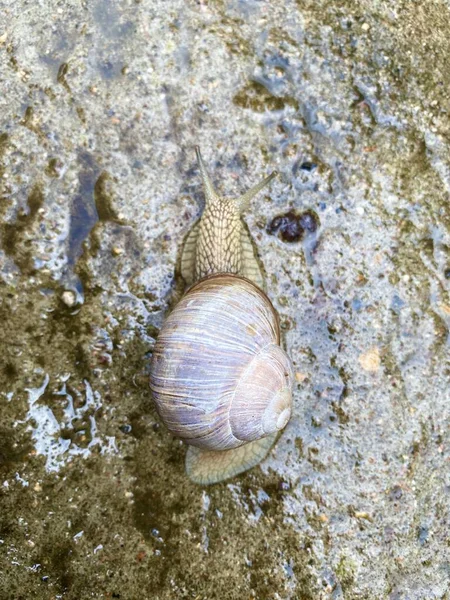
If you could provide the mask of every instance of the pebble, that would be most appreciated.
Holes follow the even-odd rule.
[[[277,234],[279,238],[288,243],[292,243],[300,241],[306,232],[309,234],[315,232],[318,227],[319,221],[317,215],[312,211],[308,211],[298,214],[294,210],[289,210],[288,212],[274,217],[267,227],[267,232],[272,235]]]
[[[307,211],[302,213],[300,217],[300,223],[303,228],[308,232],[313,233],[317,230],[318,226],[318,217],[311,211]]]
[[[361,366],[365,371],[372,372],[377,372],[380,367],[380,362],[381,364],[380,358],[379,351],[378,347],[374,347],[359,356],[359,362]]]
[[[61,298],[62,302],[67,306],[69,307],[73,307],[76,303],[76,296],[74,292],[70,290],[67,290],[62,293]]]
[[[282,240],[289,243],[297,242],[301,240],[304,234],[304,230],[300,223],[299,216],[294,211],[290,211],[284,214],[274,217],[267,228],[268,234],[273,234],[277,233]]]
[[[438,304],[439,307],[445,314],[450,316],[450,306],[442,302]]]
[[[300,165],[300,169],[311,172],[312,171],[317,167],[317,164],[312,162],[304,162]]]

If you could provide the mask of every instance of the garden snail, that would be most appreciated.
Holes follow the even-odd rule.
[[[169,430],[187,443],[186,471],[192,481],[203,484],[215,483],[253,467],[264,458],[291,416],[293,375],[290,360],[280,345],[279,317],[263,289],[263,277],[254,253],[251,239],[241,220],[241,211],[246,208],[251,198],[274,178],[275,172],[236,200],[223,198],[216,194],[201,157],[200,150],[195,148],[204,186],[206,205],[201,217],[186,239],[181,260],[181,274],[189,288],[163,324],[154,349],[150,371],[150,385],[158,413]]]

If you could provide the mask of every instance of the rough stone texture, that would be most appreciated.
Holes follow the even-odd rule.
[[[450,453],[448,433],[450,422],[450,162],[449,158],[450,8],[447,1],[314,0],[232,1],[132,0],[41,2],[2,0],[0,34],[1,320],[3,324],[0,409],[0,598],[120,598],[425,600],[450,598]],[[295,414],[271,455],[261,466],[229,482],[203,489],[190,483],[184,473],[184,447],[160,425],[148,394],[147,369],[153,343],[178,281],[174,274],[182,240],[200,212],[202,194],[193,149],[198,142],[218,189],[235,196],[275,168],[282,176],[253,201],[246,219],[267,273],[268,292],[281,316],[287,346],[297,372]],[[318,225],[289,243],[269,227],[276,215],[315,214]]]

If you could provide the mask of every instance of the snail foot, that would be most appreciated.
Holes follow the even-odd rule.
[[[221,451],[205,450],[192,446],[188,446],[186,458],[186,472],[189,478],[195,483],[205,485],[213,484],[230,478],[255,466],[264,459],[275,442],[278,433],[274,433],[263,438],[253,441],[234,449]]]

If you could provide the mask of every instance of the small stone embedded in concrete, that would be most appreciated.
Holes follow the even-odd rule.
[[[295,373],[295,380],[299,383],[303,383],[307,378],[307,374],[298,371],[296,372]]]
[[[74,306],[76,303],[76,294],[71,290],[67,290],[62,293],[61,298],[64,304],[70,308]]]
[[[360,355],[358,360],[361,366],[364,370],[369,372],[373,372],[373,373],[378,371],[380,367],[380,355],[378,347],[372,347],[366,352]]]
[[[290,211],[284,214],[274,217],[267,227],[267,232],[272,235],[276,234],[285,242],[292,243],[300,241],[304,234],[304,229],[300,222],[300,217],[294,211]]]
[[[305,233],[313,233],[317,230],[318,224],[318,216],[312,211],[306,211],[299,214],[291,210],[283,214],[275,216],[270,222],[267,227],[267,232],[271,235],[277,235],[283,242],[294,243],[299,241],[304,237]]]
[[[300,216],[300,224],[306,231],[310,233],[314,233],[317,229],[319,224],[319,220],[317,215],[312,211],[304,211]]]
[[[443,303],[439,303],[438,305],[441,310],[447,315],[450,316],[450,305]]]
[[[304,161],[300,166],[300,169],[304,170],[309,172],[314,170],[317,166],[317,164],[313,162]]]

